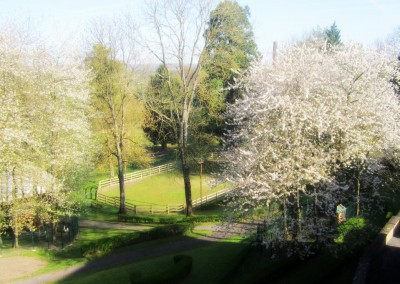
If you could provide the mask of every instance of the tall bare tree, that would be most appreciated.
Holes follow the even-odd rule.
[[[200,77],[199,75],[202,68],[200,63],[205,51],[206,42],[204,41],[203,36],[209,17],[211,2],[198,0],[194,1],[172,0],[168,1],[151,1],[147,7],[147,21],[151,26],[152,34],[146,29],[148,36],[143,42],[149,51],[154,55],[164,68],[165,72],[161,74],[169,89],[165,96],[148,101],[148,105],[168,122],[174,130],[178,145],[183,174],[186,203],[188,216],[193,214],[191,192],[190,169],[188,158],[188,148],[189,128],[194,101]],[[164,108],[167,102],[171,108],[167,115],[165,111],[157,111],[162,104]],[[177,81],[180,87],[174,86]]]

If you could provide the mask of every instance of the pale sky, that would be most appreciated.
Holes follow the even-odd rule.
[[[300,37],[318,26],[322,28],[328,27],[335,21],[341,32],[342,40],[359,42],[366,45],[373,44],[377,40],[383,40],[400,25],[400,0],[238,0],[239,5],[249,6],[251,14],[251,21],[259,49],[264,54],[271,51],[273,41],[283,44]],[[91,19],[102,16],[109,16],[129,10],[139,17],[144,1],[140,0],[0,0],[0,21],[25,21],[29,18],[31,24],[37,28],[44,36],[51,37],[55,40],[68,34],[77,34],[87,27]]]

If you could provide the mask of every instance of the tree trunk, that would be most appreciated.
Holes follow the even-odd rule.
[[[110,174],[110,178],[113,178],[115,175],[114,166],[112,160],[112,155],[109,155],[109,166]]]
[[[359,217],[360,215],[360,179],[362,171],[359,169],[357,169],[355,181],[356,191],[357,191],[356,204],[356,216]]]
[[[9,180],[10,176],[10,172],[7,168],[6,173],[6,201],[9,202],[9,194],[10,184]]]
[[[283,199],[283,210],[284,226],[284,232],[285,238],[287,238],[289,234],[288,230],[287,209],[286,203],[286,199]]]
[[[187,216],[192,216],[193,214],[193,210],[191,192],[191,191],[190,168],[187,161],[186,153],[186,149],[181,149],[180,152],[182,167],[183,177],[184,181],[184,185],[186,204],[186,212]]]
[[[162,141],[161,144],[161,150],[163,151],[167,150],[167,142],[166,141]]]
[[[12,171],[12,178],[13,184],[12,197],[14,201],[17,197],[18,191],[17,180],[16,171],[16,167],[14,167]]]
[[[119,214],[126,214],[125,199],[125,192],[124,173],[124,167],[122,157],[118,157],[118,174],[120,193],[120,201]]]
[[[297,189],[296,198],[296,205],[297,221],[296,238],[301,235],[302,228],[301,223],[301,214],[300,197],[300,191],[301,190]]]
[[[19,234],[17,226],[16,227],[16,228],[11,230],[12,234],[12,238],[13,242],[12,247],[14,248],[18,248],[19,246],[19,240],[18,238]]]
[[[57,238],[57,222],[52,222],[51,225],[52,229],[52,233],[51,244],[54,245],[56,244]]]
[[[313,212],[313,221],[314,227],[317,227],[318,215],[319,215],[318,208],[318,197],[317,186],[313,186],[314,195]]]
[[[118,169],[118,177],[119,181],[120,197],[120,201],[119,214],[126,214],[125,199],[125,192],[124,173],[124,166],[122,154],[122,143],[118,144],[118,141],[117,144],[117,149]]]
[[[187,152],[188,130],[189,112],[187,102],[184,105],[181,123],[180,124],[178,144],[179,148],[181,161],[182,165],[182,169],[184,181],[184,185],[186,204],[186,212],[187,216],[193,216],[193,210],[191,192],[190,168],[187,158]]]

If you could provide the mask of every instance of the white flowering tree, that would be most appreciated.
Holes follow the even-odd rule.
[[[9,218],[8,224],[17,239],[23,227],[29,227],[34,217],[35,206],[39,206],[38,201],[34,195],[45,192],[60,195],[60,191],[67,192],[73,189],[74,180],[80,171],[88,166],[90,162],[90,146],[91,134],[87,117],[88,95],[87,73],[80,62],[68,53],[52,53],[44,46],[33,40],[18,28],[4,26],[0,35],[0,61],[2,67],[0,71],[0,148],[1,200],[8,204],[2,204],[2,210],[6,210]],[[13,244],[19,245],[16,239]]]
[[[279,204],[283,215],[280,236],[286,240],[300,240],[304,237],[323,233],[327,236],[336,206],[350,188],[354,188],[357,202],[357,214],[360,210],[360,177],[369,162],[378,161],[384,151],[397,147],[400,137],[398,127],[400,108],[392,87],[389,81],[395,70],[394,65],[385,56],[374,51],[366,50],[357,45],[344,45],[328,50],[306,45],[290,46],[282,51],[277,63],[260,63],[254,67],[244,84],[247,90],[243,99],[238,101],[229,111],[233,126],[226,138],[227,145],[226,158],[229,162],[224,173],[227,179],[234,187],[230,197],[233,210],[240,213],[250,213],[255,209],[268,206],[272,203]],[[341,184],[334,179],[337,172],[342,167],[353,167],[353,180],[347,180],[347,184]],[[319,222],[315,222],[321,215],[326,216]],[[306,230],[302,226],[308,226]]]

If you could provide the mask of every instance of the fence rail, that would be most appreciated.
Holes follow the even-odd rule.
[[[128,212],[132,212],[135,214],[141,213],[160,214],[180,213],[184,212],[185,208],[184,204],[178,204],[156,205],[152,204],[142,205],[134,204],[129,201],[125,201],[125,207]],[[98,193],[97,197],[97,201],[114,207],[120,207],[120,201],[119,197],[111,197],[101,193]]]
[[[171,171],[175,168],[175,164],[173,163],[170,163],[166,164],[154,167],[144,170],[134,172],[125,174],[124,177],[124,181],[126,182],[139,179],[157,174],[165,172]],[[119,184],[119,182],[118,177],[108,179],[99,181],[98,189],[99,191],[104,188]]]
[[[228,189],[221,190],[211,194],[204,196],[201,198],[196,199],[192,201],[192,204],[193,208],[197,208],[207,204],[209,203],[216,202],[223,199],[226,195],[227,193],[231,191],[231,188],[226,188]]]
[[[148,204],[144,205],[134,204],[128,200],[125,203],[125,207],[128,212],[132,212],[135,214],[143,213],[152,214],[163,214],[180,213],[185,212],[186,208],[185,204],[172,204],[162,205]],[[198,199],[192,201],[193,208],[197,208],[210,203],[215,202],[222,200],[230,190],[232,189],[229,188],[210,194]],[[120,201],[119,197],[111,197],[106,195],[102,193],[97,193],[97,201],[118,208],[120,205]]]

